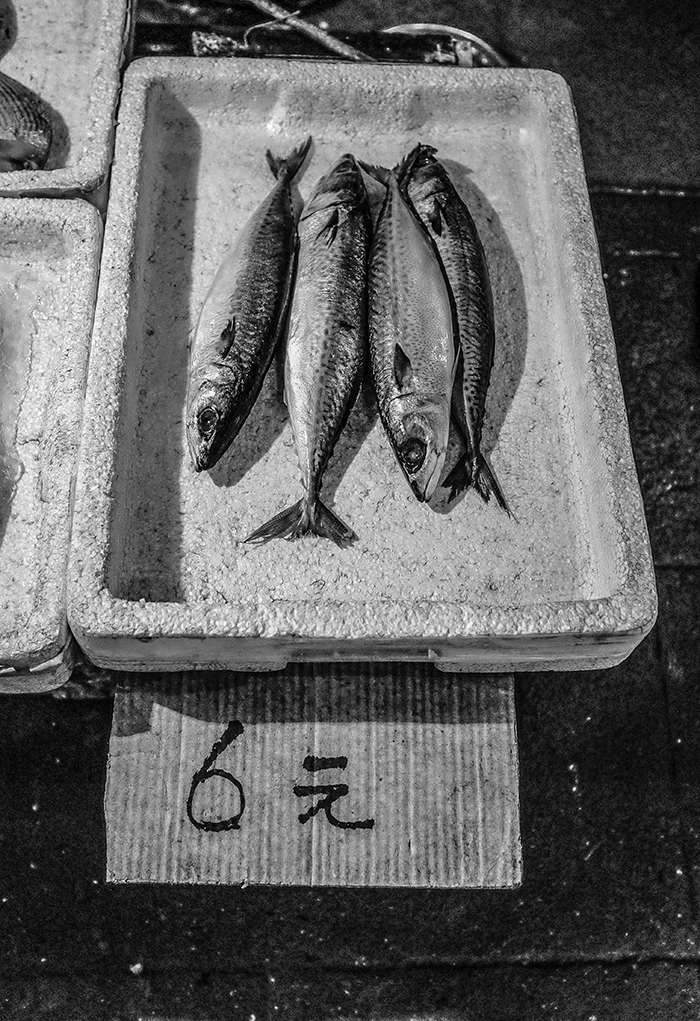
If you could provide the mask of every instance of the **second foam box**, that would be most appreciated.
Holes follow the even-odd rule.
[[[99,293],[77,487],[69,583],[69,619],[75,636],[95,663],[132,669],[275,668],[295,660],[428,660],[452,670],[577,669],[612,665],[627,656],[653,624],[657,607],[654,578],[570,95],[562,79],[546,72],[235,59],[207,61],[174,58],[137,61],[125,77]],[[427,503],[414,498],[382,425],[369,371],[324,475],[322,499],[358,536],[347,547],[317,536],[246,543],[265,522],[296,503],[301,493],[295,441],[284,400],[284,339],[244,424],[216,463],[197,463],[186,423],[195,327],[218,268],[275,184],[265,153],[286,157],[310,135],[314,145],[293,186],[307,203],[320,180],[346,151],[365,164],[393,167],[419,143],[434,147],[476,223],[490,273],[495,315],[495,357],[485,411],[482,450],[508,501],[512,516],[471,489],[452,500],[445,481],[464,450],[455,427],[435,492]],[[366,178],[376,219],[384,185]],[[216,418],[206,403],[196,411],[205,434]],[[393,370],[410,383],[411,362],[400,356]],[[218,340],[242,327],[225,319]]]

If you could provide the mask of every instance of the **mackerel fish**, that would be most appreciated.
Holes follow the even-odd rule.
[[[496,479],[481,450],[481,440],[486,400],[494,358],[495,334],[492,292],[485,253],[471,214],[455,188],[445,168],[435,156],[437,149],[420,143],[408,155],[404,164],[404,187],[409,200],[434,242],[454,298],[460,351],[461,375],[453,394],[453,418],[466,449],[444,482],[444,486],[451,489],[450,499],[472,486],[487,503],[492,493],[501,507],[510,515],[510,510]]]
[[[376,225],[370,258],[369,287],[369,335],[372,370],[381,419],[397,459],[417,499],[422,502],[430,499],[437,486],[447,451],[450,421],[450,400],[456,369],[456,346],[452,299],[433,243],[403,194],[403,166],[392,171],[362,164],[366,172],[386,185],[386,196]]]
[[[323,475],[339,435],[358,394],[366,358],[367,331],[366,282],[371,227],[368,203],[361,172],[353,156],[345,153],[317,184],[302,214],[299,225],[300,244],[295,287],[290,310],[285,369],[285,396],[301,472],[302,498],[252,533],[246,541],[263,542],[276,537],[296,538],[309,533],[332,539],[339,547],[348,547],[358,536],[320,501],[320,493]]]
[[[201,310],[195,330],[186,411],[186,426],[188,446],[195,471],[207,470],[214,466],[238,434],[258,395],[285,325],[298,243],[297,220],[291,186],[307,155],[312,141],[308,139],[285,159],[267,152],[268,165],[278,181],[241,230],[233,247],[221,263]]]

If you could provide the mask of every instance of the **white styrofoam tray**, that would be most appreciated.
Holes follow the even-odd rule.
[[[98,211],[82,200],[34,199],[0,199],[0,393],[3,399],[0,408],[0,692],[37,691],[59,686],[70,674],[73,650],[66,617],[66,577],[70,536],[71,503],[98,273],[102,228]]]
[[[0,40],[1,70],[34,91],[47,104],[54,139],[44,170],[0,172],[0,196],[54,195],[79,195],[95,191],[106,182],[111,162],[121,70],[128,39],[130,0],[12,0],[9,10],[9,39]]]
[[[277,667],[303,659],[431,660],[444,669],[498,671],[605,666],[620,662],[652,626],[656,612],[655,583],[571,99],[564,80],[549,72],[256,60],[152,59],[135,62],[125,75],[85,415],[69,581],[69,619],[76,638],[96,664],[138,669]],[[272,184],[264,150],[286,153],[310,132],[314,154],[298,185],[304,197],[339,154],[349,150],[361,159],[392,166],[419,140],[436,145],[474,215],[485,245],[495,296],[497,350],[486,414],[484,446],[518,520],[470,493],[450,507],[418,505],[393,458],[368,387],[358,401],[326,475],[324,494],[360,537],[348,551],[316,538],[251,547],[241,541],[255,527],[299,497],[299,472],[275,366],[242,433],[212,472],[196,475],[190,467],[184,429],[189,334],[221,257]]]

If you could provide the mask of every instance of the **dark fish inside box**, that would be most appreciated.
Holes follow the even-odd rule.
[[[48,158],[52,140],[52,129],[46,106],[32,90],[0,71],[0,172],[43,169]]]
[[[188,444],[195,471],[207,470],[228,452],[255,402],[276,349],[284,344],[285,397],[301,475],[302,498],[253,531],[245,541],[256,543],[311,534],[331,539],[339,548],[352,545],[358,536],[320,499],[324,472],[357,396],[366,367],[371,373],[380,417],[395,456],[416,500],[430,504],[439,484],[450,491],[449,500],[472,487],[487,504],[491,496],[508,515],[512,512],[481,449],[481,436],[495,347],[494,313],[487,260],[473,219],[433,147],[419,144],[392,170],[358,162],[351,153],[344,153],[316,183],[302,210],[297,185],[313,143],[309,139],[283,158],[267,152],[267,162],[277,182],[241,230],[221,264],[202,307],[194,334],[186,414]],[[447,477],[443,478],[451,429],[464,451]],[[382,188],[381,208],[372,222],[368,189]]]

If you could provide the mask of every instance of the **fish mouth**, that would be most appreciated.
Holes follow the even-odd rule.
[[[230,439],[226,436],[213,437],[207,444],[203,443],[201,437],[197,436],[191,438],[188,434],[188,444],[193,470],[198,473],[212,469],[226,452],[230,446],[235,436]]]
[[[197,473],[204,471],[208,466],[208,458],[206,452],[200,451],[198,445],[190,435],[188,430],[187,437],[187,443],[193,470]]]
[[[430,501],[437,487],[444,463],[445,457],[445,453],[435,456],[435,461],[433,467],[424,484],[421,485],[418,480],[409,478],[409,482],[414,493],[418,501],[422,503]],[[425,473],[421,473],[421,479],[425,478]]]
[[[432,473],[428,481],[425,492],[425,499],[430,500],[436,490],[443,467],[446,455],[443,452],[437,459]]]

